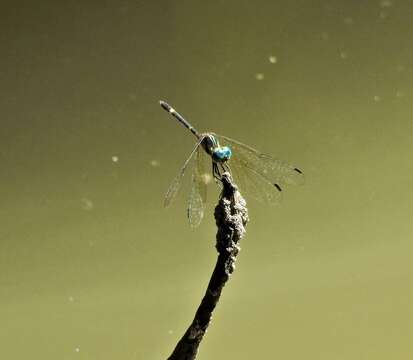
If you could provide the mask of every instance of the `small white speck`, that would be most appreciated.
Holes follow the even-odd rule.
[[[137,99],[137,95],[134,93],[129,93],[128,96],[129,100],[133,102],[135,102]]]
[[[405,93],[399,90],[397,91],[396,92],[396,97],[401,98],[402,96],[403,98],[405,94],[403,94]]]
[[[121,7],[120,5],[119,12],[123,15],[127,13],[129,8],[128,7],[127,5],[122,5]]]
[[[77,347],[73,350],[77,353],[81,352],[80,351],[80,348],[78,347]]]
[[[374,101],[377,102],[381,101],[381,97],[377,95],[376,94],[373,98]]]
[[[380,2],[380,6],[383,8],[388,8],[393,6],[393,2],[390,0],[383,0]]]
[[[175,109],[174,109],[171,107],[169,111],[169,113],[173,114],[174,112],[175,114]]]
[[[278,59],[277,58],[276,56],[272,55],[270,56],[269,57],[269,62],[273,64],[276,64]]]
[[[388,15],[385,11],[381,11],[379,14],[380,19],[385,19],[389,16]]]
[[[341,51],[340,54],[340,58],[345,59],[349,58],[348,57],[348,53],[344,51]]]
[[[403,72],[405,70],[405,66],[404,66],[400,64],[396,66],[396,71],[399,72]]]
[[[329,39],[329,33],[326,32],[322,32],[320,35],[321,39],[325,41]]]
[[[154,167],[158,167],[160,166],[160,162],[157,160],[151,160],[150,163],[151,166]]]
[[[112,156],[111,160],[112,158],[112,162],[117,163],[119,161],[119,157],[117,156]]]
[[[81,201],[81,205],[82,209],[86,211],[90,211],[94,208],[94,204],[93,203],[90,199],[84,198],[83,198],[79,201]]]
[[[261,80],[265,79],[264,78],[264,74],[262,73],[258,73],[256,74],[255,75],[255,79],[260,81]]]
[[[377,192],[373,190],[374,191],[370,191],[369,193],[369,197],[368,195],[369,200],[374,200],[376,198],[377,194]]]

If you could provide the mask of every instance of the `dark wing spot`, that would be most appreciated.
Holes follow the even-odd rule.
[[[282,191],[281,187],[277,184],[275,182],[274,186],[281,192]]]
[[[295,171],[301,174],[302,174],[302,171],[300,169],[296,168],[294,168]]]

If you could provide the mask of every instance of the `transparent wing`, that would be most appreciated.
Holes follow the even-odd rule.
[[[188,209],[188,216],[189,222],[192,227],[197,227],[201,222],[204,215],[204,211],[206,202],[207,190],[207,179],[205,170],[206,154],[202,148],[198,146],[196,153],[196,162],[193,170],[192,179],[191,189],[189,198]]]
[[[198,141],[188,158],[185,162],[183,166],[180,171],[174,179],[170,185],[165,196],[164,201],[164,206],[167,207],[170,205],[176,196],[180,187],[181,183],[181,181],[185,173],[185,171],[193,156],[197,151],[204,137],[201,137]]]
[[[280,186],[284,184],[302,184],[304,181],[304,177],[301,171],[297,168],[283,161],[274,158],[268,155],[262,153],[246,145],[228,137],[214,134],[218,139],[221,145],[229,146],[233,151],[232,157],[229,161],[230,167],[234,163],[238,163],[265,178],[273,184]]]
[[[274,184],[264,177],[250,168],[243,166],[243,164],[237,161],[233,161],[235,162],[231,162],[230,167],[231,172],[241,192],[244,193],[264,203],[275,204],[279,202],[282,198],[281,190],[274,186]]]
[[[205,205],[207,198],[207,186],[209,182],[210,182],[212,178],[210,173],[207,169],[207,165],[211,166],[211,158],[207,154],[202,147],[199,147],[197,152],[195,173],[196,175],[196,181],[202,200]]]

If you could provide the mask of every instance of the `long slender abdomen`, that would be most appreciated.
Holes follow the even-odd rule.
[[[173,108],[167,103],[164,101],[160,100],[160,104],[162,108],[168,112],[173,116],[183,125],[193,133],[198,139],[200,138],[200,134],[198,132],[188,121],[184,119],[182,115],[181,115]]]

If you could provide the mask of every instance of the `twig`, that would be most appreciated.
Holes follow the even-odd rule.
[[[216,248],[218,252],[218,258],[205,294],[197,311],[194,320],[178,343],[175,349],[167,360],[191,360],[195,359],[197,354],[199,345],[211,321],[212,313],[218,302],[223,288],[235,268],[236,257],[240,249],[238,244],[245,233],[245,227],[248,220],[248,214],[245,201],[239,192],[229,173],[223,173],[222,178],[223,190],[218,204],[215,209],[215,216],[216,224],[218,229],[216,237]]]

